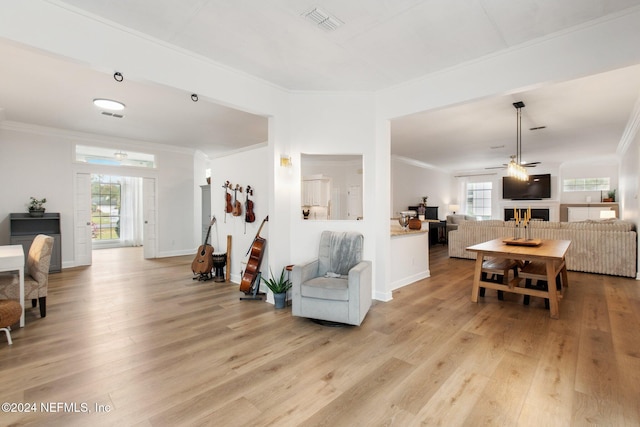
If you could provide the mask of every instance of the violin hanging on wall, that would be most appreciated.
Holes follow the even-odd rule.
[[[247,186],[245,196],[246,196],[245,205],[245,222],[250,223],[256,222],[255,221],[255,214],[253,210],[254,208],[254,202],[248,198],[250,197],[248,196],[253,196],[253,190],[251,186]]]
[[[233,209],[233,207],[231,203],[231,196],[230,192],[231,184],[229,181],[226,181],[224,185],[221,187],[225,188],[225,212],[227,213],[231,213]]]
[[[232,210],[232,212],[231,212],[233,216],[241,216],[242,214],[242,204],[237,198],[237,194],[238,190],[241,194],[242,192],[242,187],[240,187],[237,183],[234,190],[234,200]]]

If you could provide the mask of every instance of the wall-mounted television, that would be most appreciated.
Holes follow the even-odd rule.
[[[551,198],[551,174],[540,174],[538,175],[529,175],[529,181],[522,181],[512,177],[507,176],[503,177],[503,199],[520,200],[539,200],[549,198]]]

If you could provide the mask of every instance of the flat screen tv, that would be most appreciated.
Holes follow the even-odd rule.
[[[530,175],[528,181],[521,181],[512,177],[503,177],[503,199],[520,200],[537,200],[551,198],[551,174],[541,174],[539,175]]]

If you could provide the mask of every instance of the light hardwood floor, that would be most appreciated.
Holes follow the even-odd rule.
[[[530,306],[522,306],[522,296],[507,294],[501,302],[492,290],[477,304],[470,302],[473,261],[447,258],[446,247],[436,246],[431,253],[431,277],[395,291],[391,302],[374,304],[361,327],[325,327],[290,315],[290,309],[276,310],[266,302],[239,301],[238,285],[192,281],[190,269],[192,256],[143,261],[140,249],[96,250],[93,267],[70,269],[50,276],[47,317],[40,320],[37,309],[28,310],[26,328],[13,330],[13,347],[0,337],[1,402],[36,404],[36,413],[0,413],[1,425],[128,426],[143,425],[290,426],[298,425],[355,426],[471,425],[524,426],[640,425],[640,282],[633,279],[569,272],[570,287],[560,306],[560,320],[550,319],[541,299],[533,298]],[[41,403],[59,411],[44,413]]]

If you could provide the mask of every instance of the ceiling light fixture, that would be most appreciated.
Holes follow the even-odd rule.
[[[521,109],[525,107],[525,104],[521,101],[513,103],[513,105],[517,112],[517,126],[516,149],[516,155],[511,157],[511,159],[507,167],[508,175],[522,181],[527,181],[529,177],[527,172],[523,165],[521,157],[522,134],[521,119]]]
[[[128,157],[127,153],[121,152],[123,151],[119,151],[115,153],[114,154],[115,159],[121,162],[127,158]]]
[[[107,99],[106,99],[97,98],[93,100],[93,102],[97,107],[109,110],[117,111],[121,111],[125,108],[124,104],[118,101]]]

